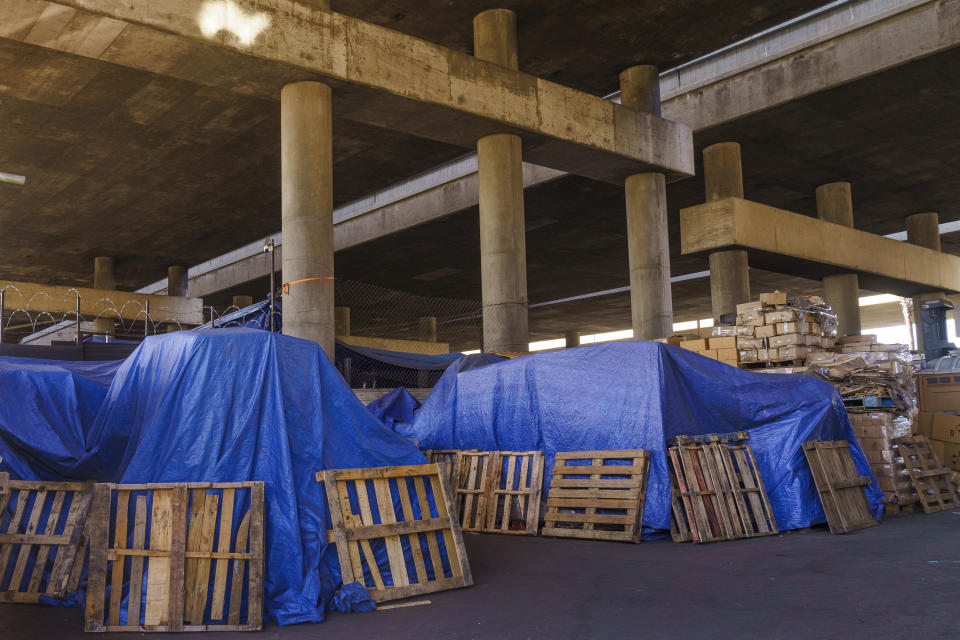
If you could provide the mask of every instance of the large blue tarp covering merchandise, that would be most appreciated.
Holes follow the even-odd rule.
[[[219,329],[181,332],[149,338],[121,363],[76,363],[0,358],[0,468],[21,479],[109,481],[126,483],[253,480],[266,482],[266,533],[265,614],[281,624],[323,620],[325,607],[364,608],[364,591],[356,584],[334,597],[340,578],[336,551],[326,543],[327,519],[324,493],[314,474],[321,469],[423,464],[426,459],[406,438],[417,438],[422,449],[543,450],[547,456],[546,488],[556,451],[642,448],[653,452],[644,519],[646,531],[670,529],[670,490],[664,444],[669,437],[747,430],[780,529],[800,528],[825,520],[800,444],[808,439],[849,440],[856,465],[863,476],[872,476],[836,390],[825,382],[801,375],[765,375],[738,370],[682,349],[649,342],[610,343],[508,359],[490,355],[465,356],[450,366],[419,411],[406,392],[396,392],[379,406],[389,428],[362,405],[317,344],[254,329]],[[866,492],[879,516],[882,495],[875,481]]]
[[[642,448],[653,452],[643,521],[645,530],[669,530],[671,492],[664,442],[674,436],[747,431],[780,529],[802,528],[826,520],[800,445],[807,440],[849,440],[856,467],[863,476],[872,477],[867,461],[855,437],[839,395],[831,385],[808,376],[760,374],[739,370],[677,347],[651,342],[618,342],[538,354],[492,364],[467,358],[449,369],[418,412],[413,424],[399,431],[418,440],[422,449],[544,450],[547,468],[544,487],[548,486],[556,451]],[[875,480],[866,492],[879,518],[883,496]]]
[[[265,612],[269,618],[285,624],[320,620],[340,581],[336,552],[326,542],[327,520],[323,487],[314,479],[317,470],[425,463],[424,457],[409,441],[388,429],[366,410],[316,344],[250,328],[182,332],[149,338],[116,369],[107,389],[108,365],[1,360],[0,387],[5,402],[0,403],[0,468],[22,479],[89,479],[128,483],[204,481],[223,482],[252,480],[266,482],[266,533]]]

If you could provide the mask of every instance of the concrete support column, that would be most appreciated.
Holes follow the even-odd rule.
[[[747,252],[743,250],[733,249],[713,253],[709,256],[712,310],[715,321],[719,321],[721,316],[735,312],[737,304],[750,301],[750,290]],[[742,171],[741,152],[739,143],[728,142],[712,145],[703,149],[705,193],[705,201],[710,202],[731,197],[744,198]]]
[[[860,335],[862,330],[859,302],[859,280],[857,274],[847,273],[828,276],[823,278],[824,298],[838,316],[838,335]],[[851,188],[850,183],[844,182],[824,184],[816,189],[816,198],[818,217],[822,220],[849,227],[854,227]]]
[[[662,173],[643,173],[628,177],[625,182],[629,269],[630,273],[632,326],[635,339],[660,338],[673,335],[672,291],[670,276],[670,263],[665,178]],[[623,106],[660,115],[659,73],[655,66],[645,65],[630,68],[619,75]]]
[[[479,205],[483,318],[483,346],[485,351],[525,352],[529,349],[524,207],[523,200],[521,137],[511,134],[494,134],[480,139],[477,144],[478,160]],[[494,9],[477,15],[474,20],[475,57],[517,69],[516,16],[510,10]]]
[[[419,317],[419,341],[427,343],[438,343],[437,318],[430,316],[428,317]]]
[[[906,218],[907,234],[907,241],[913,244],[937,251],[941,251],[941,246],[938,213],[930,212],[910,215]],[[922,332],[919,327],[919,319],[922,313],[921,306],[924,300],[944,298],[944,291],[931,291],[912,296],[915,321],[917,325],[916,331],[918,352],[923,353],[925,349]]]
[[[336,336],[340,336],[349,337],[351,334],[351,324],[350,307],[335,307],[335,332]]]
[[[100,256],[95,258],[94,273],[94,282],[93,287],[97,289],[115,291],[117,287],[115,272],[115,259],[111,257]],[[114,331],[115,327],[115,318],[111,317],[102,317],[93,321],[93,330],[97,332],[110,333]]]
[[[570,330],[565,332],[565,348],[569,349],[571,348],[575,348],[580,346],[580,339],[581,335],[579,330]]]
[[[253,304],[253,300],[252,296],[242,295],[234,296],[233,295],[231,305],[239,309],[243,309],[252,305]]]
[[[168,279],[167,296],[187,297],[189,294],[189,286],[188,271],[187,267],[181,266],[170,266],[168,269]]]
[[[281,167],[283,251],[282,256],[282,275],[289,288],[283,295],[282,318],[284,334],[317,342],[332,360],[335,346],[332,163],[332,90],[320,82],[297,82],[285,86],[281,93]]]

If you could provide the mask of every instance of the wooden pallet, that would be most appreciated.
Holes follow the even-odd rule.
[[[262,629],[262,612],[264,557],[264,482],[239,482],[235,483],[97,484],[91,514],[90,573],[86,603],[86,631],[250,631]]]
[[[667,450],[673,494],[671,530],[675,541],[708,542],[771,535],[779,531],[750,445],[714,442],[679,444]]]
[[[918,434],[894,439],[893,443],[897,445],[900,453],[924,511],[928,514],[960,507],[960,500],[954,485],[950,482],[951,470],[943,467],[925,436]]]
[[[94,483],[72,482],[39,482],[10,480],[6,478],[6,490],[0,496],[0,602],[37,603],[42,595],[62,599],[77,589],[83,564],[83,553],[86,543],[85,528],[93,492]]]
[[[802,444],[827,520],[831,534],[842,534],[877,525],[878,521],[874,517],[864,489],[872,483],[872,479],[868,477],[861,477],[855,466],[850,450],[850,441],[809,441]]]
[[[486,499],[487,519],[483,531],[510,534],[536,535],[539,525],[540,504],[543,480],[544,457],[541,451],[519,452],[494,452],[491,479]]]
[[[548,494],[543,535],[548,536],[639,542],[641,529],[650,456],[646,450],[609,450],[602,451],[558,452]]]
[[[361,582],[374,600],[380,602],[472,585],[472,577],[459,524],[454,516],[453,495],[443,463],[437,464],[324,471],[317,473],[317,481],[324,482],[343,583]],[[386,557],[376,558],[374,548],[386,550]]]
[[[482,532],[487,522],[487,507],[496,460],[496,452],[482,451],[460,451],[459,456],[459,472],[455,490],[455,512],[463,531]]]
[[[9,473],[5,472],[0,472],[0,495],[8,493],[10,489],[9,486],[10,480]],[[0,461],[2,461],[1,457]]]

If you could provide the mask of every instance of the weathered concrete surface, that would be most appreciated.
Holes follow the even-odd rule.
[[[450,352],[450,345],[446,343],[386,338],[359,336],[355,335],[343,336],[338,335],[337,340],[351,345],[405,353],[417,353],[431,355],[445,354]]]
[[[838,316],[838,335],[859,335],[861,331],[861,320],[859,302],[859,279],[856,273],[828,275],[823,280],[824,298]],[[839,182],[822,185],[816,189],[817,212],[819,219],[844,226],[854,227],[854,221],[851,188],[850,182]]]
[[[188,269],[184,266],[170,266],[168,269],[168,284],[166,294],[170,296],[189,297],[189,291]]]
[[[419,336],[419,341],[422,342],[433,343],[438,342],[438,335],[437,318],[433,316],[420,317],[418,324]]]
[[[19,0],[0,36],[21,40],[42,31],[35,44],[176,77],[191,73],[181,68],[184,58],[222,58],[206,83],[228,82],[265,97],[276,93],[274,82],[250,73],[244,61],[252,57],[318,75],[338,90],[346,84],[361,88],[341,97],[350,118],[469,148],[484,135],[516,131],[528,134],[528,157],[539,164],[620,184],[633,172],[660,170],[673,179],[693,174],[692,139],[690,129],[649,114],[637,113],[596,97],[329,10],[314,10],[286,0],[236,0],[241,12],[263,17],[270,24],[248,45],[223,28],[207,37],[198,18],[204,8],[203,0],[168,0],[162,6],[152,3],[129,4],[118,0]]]
[[[282,270],[285,286],[282,309],[283,333],[318,343],[332,361],[335,347],[333,231],[333,181],[331,89],[322,83],[302,82],[285,86],[281,97],[282,211],[282,229],[286,242],[286,250],[282,256]]]
[[[863,287],[907,296],[926,290],[960,291],[960,258],[862,231],[738,198],[727,198],[682,210],[680,214],[682,253],[688,255],[737,248],[749,250],[751,264],[770,270],[785,273],[803,273],[809,277],[821,277],[838,273],[858,273]]]
[[[721,317],[736,312],[736,305],[749,301],[751,297],[750,282],[748,267],[748,252],[738,249],[726,249],[709,253],[711,305],[711,315],[715,322],[719,322]]]
[[[941,241],[939,229],[939,214],[934,212],[912,214],[906,218],[907,242],[936,251],[941,251]],[[917,318],[923,302],[927,300],[943,298],[946,294],[941,290],[927,290],[912,296],[914,317]],[[924,336],[922,331],[916,329],[915,334],[918,352],[923,353],[925,348]]]
[[[156,323],[167,322],[178,322],[184,325],[198,325],[203,323],[202,312],[202,300],[195,298],[142,294],[112,290],[48,285],[4,280],[0,280],[0,289],[5,289],[5,306],[8,314],[16,309],[23,309],[33,313],[47,312],[53,315],[56,321],[60,321],[63,314],[72,314],[65,319],[72,319],[77,307],[77,295],[81,296],[81,315],[93,317],[102,314],[101,320],[111,319],[136,320],[142,321],[148,304],[151,319]]]

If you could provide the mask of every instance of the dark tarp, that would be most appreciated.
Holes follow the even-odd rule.
[[[367,405],[368,411],[389,428],[396,431],[396,425],[412,423],[416,412],[422,404],[404,388],[400,387],[389,392]]]
[[[809,440],[849,440],[856,467],[864,477],[873,475],[852,430],[840,396],[831,385],[808,376],[759,374],[740,370],[673,346],[638,341],[603,344],[531,355],[484,366],[482,360],[466,358],[446,372],[417,414],[413,424],[400,430],[407,437],[417,438],[422,449],[544,450],[547,466],[544,487],[548,487],[556,451],[642,448],[653,452],[643,524],[646,529],[670,529],[670,488],[664,442],[670,437],[749,430],[754,451],[780,529],[788,530],[826,521],[800,443]],[[882,494],[875,481],[866,491],[878,517],[882,510]]]
[[[8,438],[9,426],[35,414],[29,429],[14,432],[31,443],[53,432],[65,443],[55,452],[37,451],[27,470],[18,469],[13,476],[28,479],[94,479],[130,483],[206,481],[221,482],[253,480],[266,482],[266,534],[265,615],[283,624],[321,620],[339,582],[339,566],[334,548],[328,546],[324,493],[314,474],[321,469],[423,464],[426,460],[410,442],[385,427],[366,410],[316,343],[247,328],[180,332],[148,338],[118,369],[97,413],[89,408],[98,399],[90,385],[74,383],[75,392],[65,388],[66,374],[83,380],[79,373],[59,374],[30,370],[35,361],[22,365],[20,389],[35,385],[40,391],[8,405],[0,441],[0,457],[18,451],[16,438]],[[60,448],[70,452],[70,464],[59,463]],[[1,371],[0,384],[9,372]],[[76,469],[81,473],[59,473]]]

